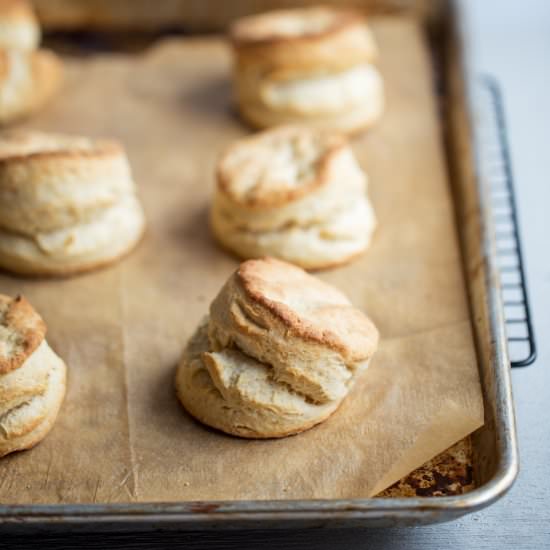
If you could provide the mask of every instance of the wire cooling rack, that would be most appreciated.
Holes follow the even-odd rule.
[[[479,103],[479,118],[481,141],[480,145],[481,149],[480,162],[484,179],[489,189],[495,230],[496,250],[500,274],[502,294],[510,355],[512,367],[523,367],[532,364],[536,358],[536,345],[530,310],[521,245],[513,178],[501,90],[495,79],[485,74],[480,80],[478,99]]]

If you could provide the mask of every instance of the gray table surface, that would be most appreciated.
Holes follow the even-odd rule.
[[[546,406],[550,398],[550,340],[545,339],[550,327],[550,256],[548,252],[550,187],[550,0],[464,0],[472,40],[475,66],[496,76],[502,85],[509,130],[528,280],[539,350],[538,361],[532,366],[512,373],[520,442],[521,470],[518,480],[509,494],[488,509],[448,524],[406,529],[227,533],[178,533],[139,535],[101,535],[40,537],[39,542],[22,537],[0,539],[0,548],[81,548],[257,548],[406,549],[438,550],[447,548],[466,549],[550,549],[550,427]]]

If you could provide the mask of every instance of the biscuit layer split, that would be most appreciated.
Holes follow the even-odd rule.
[[[256,258],[268,255],[288,261],[307,269],[321,269],[344,263],[368,249],[376,223],[375,215],[367,195],[367,177],[359,166],[345,137],[303,127],[289,126],[270,130],[240,140],[223,155],[218,165],[216,190],[211,210],[211,227],[216,238],[225,247],[243,259]]]
[[[30,448],[40,442],[51,429],[55,421],[65,394],[66,378],[66,367],[63,361],[52,351],[45,339],[46,326],[42,319],[25,298],[19,297],[13,299],[0,293],[0,456]]]
[[[203,423],[234,435],[252,438],[282,437],[303,431],[323,421],[335,411],[349,392],[358,375],[365,370],[378,345],[378,333],[372,322],[362,313],[337,289],[309,275],[299,268],[272,258],[245,261],[229,279],[211,305],[210,314],[199,327],[188,343],[176,375],[176,387],[179,398],[187,411]]]

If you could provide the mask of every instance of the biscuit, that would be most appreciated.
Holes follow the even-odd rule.
[[[38,48],[40,40],[40,27],[30,3],[25,0],[0,0],[0,48],[31,50]]]
[[[372,125],[380,118],[384,108],[383,80],[374,64],[377,56],[377,47],[364,15],[352,10],[327,7],[311,7],[291,10],[281,10],[245,17],[237,21],[229,31],[234,53],[234,91],[243,119],[255,127],[260,128],[299,122],[318,128],[354,133]]]
[[[223,155],[218,164],[216,189],[211,208],[210,220],[213,234],[222,245],[243,259],[254,258],[270,255],[293,263],[307,269],[320,269],[344,263],[366,250],[370,243],[376,224],[375,215],[367,196],[367,180],[344,137],[304,127],[288,126],[273,129],[240,140]]]
[[[0,124],[6,124],[18,119],[24,117],[41,108],[53,97],[60,87],[62,79],[62,67],[59,58],[52,52],[45,50],[28,51],[17,49],[0,49]]]
[[[176,389],[180,400],[189,413],[202,422],[230,434],[252,438],[282,437],[303,431],[325,420],[336,410],[348,393],[359,373],[365,370],[377,347],[378,333],[373,323],[362,313],[353,307],[347,298],[335,288],[309,275],[299,268],[272,258],[245,261],[229,279],[211,305],[210,314],[201,324],[186,347],[176,375]]]
[[[69,275],[110,263],[126,253],[136,245],[144,231],[144,217],[123,147],[117,142],[34,132],[10,132],[0,137],[0,266],[17,273],[35,275]]]
[[[13,299],[0,294],[0,457],[18,450],[28,449],[42,440],[53,426],[65,394],[66,378],[66,365],[51,349],[45,339],[46,327],[41,318],[23,297]]]
[[[60,87],[62,79],[62,64],[58,57],[52,52],[38,48],[40,40],[40,28],[30,4],[23,0],[0,0],[0,124],[7,124],[26,116],[41,108],[53,97]]]

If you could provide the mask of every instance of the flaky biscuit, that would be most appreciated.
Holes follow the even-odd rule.
[[[43,438],[53,425],[65,393],[66,367],[63,361],[51,350],[45,339],[46,326],[42,319],[25,298],[19,297],[13,299],[0,294],[0,456],[19,450],[31,447]]]
[[[318,269],[343,263],[358,255],[368,247],[376,222],[375,216],[366,194],[366,177],[358,165],[345,137],[300,127],[290,126],[271,130],[238,141],[220,159],[217,171],[217,186],[211,209],[211,224],[214,235],[222,245],[244,259],[272,255],[309,269]]]
[[[28,51],[16,49],[0,50],[0,124],[5,124],[26,116],[39,109],[53,97],[60,87],[62,76],[62,66],[58,57],[52,52],[45,50]]]
[[[32,235],[39,231],[47,232],[90,220],[99,212],[114,205],[124,196],[133,193],[134,187],[129,164],[122,146],[116,141],[88,139],[84,137],[49,134],[33,131],[12,131],[0,134],[0,227],[26,235]]]
[[[361,369],[373,354],[377,346],[378,335],[373,323],[352,305],[342,292],[292,265],[272,258],[244,262],[222,289],[210,307],[209,337],[214,349],[224,349],[234,345],[245,353],[273,367],[273,380],[282,382],[317,403],[340,399],[347,393],[347,386],[355,371]]]
[[[34,132],[11,132],[0,138],[0,266],[18,273],[41,275],[66,275],[88,270],[112,262],[132,249],[142,236],[144,229],[144,214],[135,192],[135,187],[123,147],[117,142]]]
[[[363,14],[352,10],[330,7],[312,7],[290,10],[282,10],[246,17],[236,22],[231,28],[230,33],[234,54],[234,92],[243,118],[256,128],[265,128],[280,124],[301,123],[317,128],[354,133],[371,126],[381,116],[384,106],[384,94],[382,78],[373,63],[377,54],[376,43]]]
[[[44,392],[35,396],[2,415],[0,419],[0,457],[16,451],[28,449],[40,442],[49,432],[53,426],[64,398],[66,387],[66,364],[46,345],[41,347],[35,353],[43,354],[40,360],[47,362],[49,368],[47,386]]]
[[[32,50],[38,47],[40,40],[40,29],[39,24],[32,8],[29,2],[25,0],[0,0],[0,48]]]
[[[176,376],[177,393],[184,407],[199,420],[228,433],[255,438],[281,437],[302,431],[324,420],[336,410],[349,391],[357,374],[365,368],[377,348],[378,332],[370,320],[352,306],[341,292],[309,275],[299,268],[271,258],[244,262],[227,282],[211,305],[209,317],[199,328],[188,344]]]

